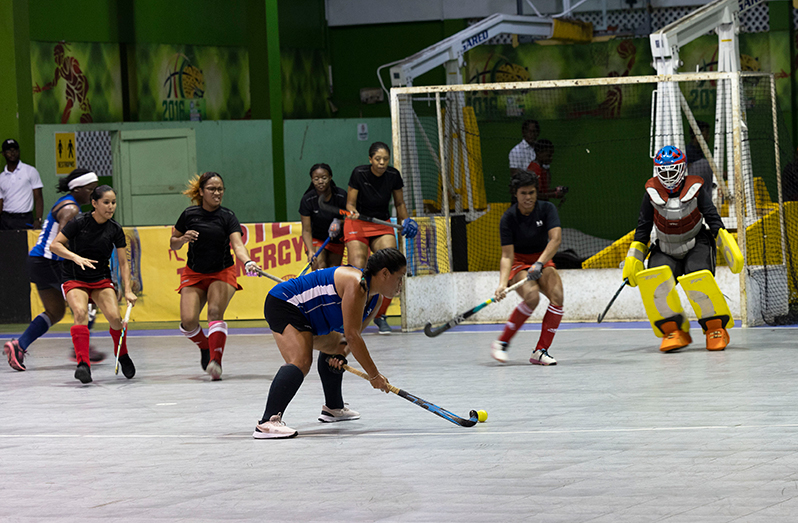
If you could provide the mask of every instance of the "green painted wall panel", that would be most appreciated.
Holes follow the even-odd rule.
[[[368,163],[368,148],[372,142],[381,141],[391,144],[391,118],[366,118],[362,119],[285,120],[285,130],[286,186],[288,220],[300,220],[298,211],[300,199],[310,184],[309,170],[315,163],[326,163],[330,165],[336,185],[346,188],[352,171],[356,166]],[[368,141],[359,141],[357,135],[357,123],[367,123],[369,128]]]
[[[49,209],[57,197],[56,189],[57,179],[55,172],[55,132],[141,130],[193,128],[196,134],[197,172],[212,171],[219,172],[225,180],[226,190],[223,205],[233,210],[241,222],[268,222],[274,220],[274,201],[271,188],[273,184],[272,173],[271,122],[264,120],[247,121],[208,121],[197,124],[173,122],[95,124],[89,125],[36,125],[36,164],[42,178],[45,207]],[[175,209],[175,221],[183,209]],[[186,198],[185,206],[191,205]]]

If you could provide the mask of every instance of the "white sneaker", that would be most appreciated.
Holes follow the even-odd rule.
[[[531,364],[544,365],[556,365],[557,363],[556,359],[555,359],[549,355],[546,349],[536,349],[532,354],[529,360]]]
[[[211,360],[208,364],[205,370],[212,377],[212,381],[216,381],[221,380],[222,368],[219,362],[215,360]]]
[[[360,419],[360,413],[349,408],[347,403],[342,409],[329,409],[326,405],[322,406],[322,410],[318,420],[322,422],[328,423],[341,421],[356,420]]]
[[[495,340],[491,345],[491,356],[496,360],[500,362],[504,363],[508,361],[508,355],[507,351],[508,347],[508,343]]]
[[[281,419],[281,414],[271,416],[269,422],[258,423],[254,432],[253,433],[253,438],[258,439],[267,439],[290,438],[294,437],[298,435],[297,431],[287,426]]]

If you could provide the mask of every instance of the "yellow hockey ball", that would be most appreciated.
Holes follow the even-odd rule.
[[[480,410],[477,412],[478,416],[478,421],[480,422],[484,422],[486,421],[488,417],[488,413],[487,412],[483,410]]]

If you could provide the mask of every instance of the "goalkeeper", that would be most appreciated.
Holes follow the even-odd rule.
[[[664,146],[654,158],[655,176],[647,181],[634,238],[623,267],[623,277],[628,279],[630,287],[639,286],[646,312],[655,334],[663,339],[659,350],[665,352],[681,349],[691,343],[688,321],[675,288],[677,281],[681,284],[698,318],[698,322],[706,336],[706,349],[711,350],[723,350],[729,343],[728,329],[734,324],[729,308],[714,278],[716,254],[716,245],[721,248],[733,272],[738,273],[742,270],[742,255],[733,237],[726,231],[715,207],[706,191],[702,191],[703,178],[695,176],[686,176],[686,156],[675,146]],[[654,229],[656,234],[649,251],[647,245]],[[649,253],[648,270],[644,266],[644,260]]]

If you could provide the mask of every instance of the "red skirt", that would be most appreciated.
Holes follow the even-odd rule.
[[[78,280],[68,280],[61,285],[63,295],[65,299],[68,292],[74,289],[84,289],[90,296],[92,290],[108,288],[115,289],[114,285],[111,279],[106,278],[96,282],[85,282]]]
[[[524,270],[531,268],[538,259],[542,253],[524,254],[520,254],[516,253],[515,255],[508,282],[511,282],[515,275]],[[543,267],[552,267],[556,269],[556,265],[554,264],[553,260],[549,260]]]
[[[217,281],[222,281],[232,286],[237,290],[242,290],[242,288],[237,282],[235,267],[234,265],[220,271],[212,273],[198,273],[186,266],[184,269],[180,279],[180,285],[176,290],[179,294],[184,287],[196,287],[206,291],[212,282]]]
[[[357,241],[364,243],[369,244],[368,238],[378,237],[386,235],[395,235],[395,228],[390,226],[369,222],[359,220],[347,219],[344,224],[344,242]]]
[[[326,245],[325,249],[331,252],[342,256],[344,253],[344,243],[333,243],[332,240]],[[312,242],[313,245],[317,250],[324,242],[313,237]]]

